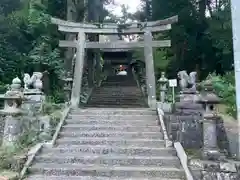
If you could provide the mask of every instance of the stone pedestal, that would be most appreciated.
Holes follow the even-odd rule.
[[[218,117],[215,110],[215,105],[219,103],[220,99],[213,93],[213,88],[211,84],[213,84],[211,82],[207,82],[204,86],[204,92],[202,92],[200,97],[201,98],[197,101],[202,104],[204,109],[203,118],[203,144],[203,152],[202,154],[204,159],[213,160],[218,160],[221,156],[221,154],[217,145],[217,138],[216,125],[216,121]]]
[[[217,144],[216,121],[216,117],[215,117],[210,114],[204,114],[203,125],[203,142],[204,140],[203,155],[204,159],[218,159],[219,154],[220,156],[219,150]]]
[[[189,89],[190,90],[186,90],[180,91],[180,95],[179,96],[180,102],[187,101],[193,102],[194,103],[198,101],[200,96],[198,91]]]
[[[33,85],[33,89],[26,88],[26,84],[23,92],[24,96],[24,102],[22,106],[22,107],[26,112],[27,110],[28,115],[32,115],[39,112],[41,109],[41,107],[45,99],[44,93],[42,92],[43,84],[41,79],[43,75],[41,72],[34,72],[33,74],[33,78],[35,75],[35,80],[31,82]]]
[[[42,92],[38,90],[33,89],[29,89],[29,90],[23,92],[24,96],[24,101],[23,106],[22,106],[24,110],[28,112],[29,116],[31,114],[35,114],[39,112],[40,112],[42,105],[45,100],[45,96],[44,96],[43,92]]]

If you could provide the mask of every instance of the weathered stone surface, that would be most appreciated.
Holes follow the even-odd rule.
[[[202,125],[201,120],[200,122],[201,116],[198,114],[187,113],[185,114],[178,113],[171,115],[167,114],[164,116],[164,120],[166,128],[170,138],[175,141],[180,141],[184,148],[194,148],[198,149],[202,147]]]
[[[199,110],[203,110],[202,105],[195,103],[185,101],[187,102],[182,101],[184,102],[176,102],[175,105],[175,109],[183,109],[187,110],[188,109]]]
[[[236,167],[234,163],[221,162],[220,165],[220,170],[226,172],[233,172],[233,173],[237,172]]]
[[[225,161],[203,161],[199,159],[192,159],[191,161],[190,159],[189,165],[191,168],[192,169],[199,169],[201,172],[201,178],[199,179],[212,180],[235,180],[239,179],[240,175],[236,168],[239,163],[238,161],[231,161],[233,160]]]
[[[185,176],[184,172],[181,168],[180,162],[176,155],[176,151],[172,148],[165,148],[165,144],[160,132],[160,127],[157,127],[156,121],[148,117],[154,117],[154,115],[145,115],[151,112],[146,109],[142,109],[142,116],[146,116],[145,120],[138,120],[138,114],[139,110],[130,109],[122,110],[114,109],[104,110],[103,116],[109,116],[114,117],[123,116],[129,116],[125,114],[131,113],[132,119],[126,120],[122,117],[121,120],[112,118],[108,120],[95,120],[84,118],[84,115],[88,116],[93,113],[86,109],[81,112],[84,123],[82,124],[76,120],[70,119],[65,120],[67,124],[63,126],[60,138],[56,141],[57,147],[51,148],[43,148],[42,153],[36,156],[34,165],[30,168],[30,172],[39,174],[50,175],[54,175],[60,178],[66,175],[79,177],[86,176],[112,178],[145,178],[149,179],[157,177],[161,179],[167,178],[172,179],[180,179]],[[96,118],[102,114],[91,116]],[[71,113],[79,113],[76,110]],[[159,139],[156,137],[158,133]],[[115,116],[111,114],[118,114]]]

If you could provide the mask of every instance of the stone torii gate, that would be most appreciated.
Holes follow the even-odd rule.
[[[156,89],[154,68],[153,51],[153,47],[171,47],[171,41],[169,40],[153,41],[152,33],[157,32],[166,31],[171,29],[171,24],[178,22],[178,16],[173,16],[173,17],[162,20],[145,22],[133,23],[132,24],[120,25],[108,23],[104,24],[84,23],[78,23],[66,21],[54,18],[52,18],[52,23],[58,25],[58,30],[63,32],[70,33],[77,33],[77,40],[72,41],[62,40],[58,43],[60,47],[76,48],[76,58],[73,83],[71,97],[71,105],[74,107],[78,107],[80,99],[83,69],[85,53],[85,49],[119,49],[140,48],[144,48],[144,52],[146,68],[146,78],[148,98],[148,104],[150,108],[155,109],[156,107]],[[113,42],[90,42],[85,39],[87,34],[113,35],[140,34],[144,34],[144,40],[135,42],[132,41],[128,42],[119,41]]]

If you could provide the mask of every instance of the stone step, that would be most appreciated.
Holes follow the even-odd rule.
[[[102,120],[97,117],[96,119],[80,118],[67,119],[66,122],[68,124],[73,124],[90,125],[100,125],[115,126],[120,125],[127,126],[127,125],[134,126],[132,125],[139,126],[152,126],[157,125],[157,120],[122,120],[124,119],[116,120],[112,119],[108,120]]]
[[[106,102],[126,102],[130,103],[130,102],[135,104],[136,103],[142,100],[142,97],[126,97],[118,96],[114,96],[107,94],[109,95],[93,95],[90,97],[90,101],[101,101],[99,100]]]
[[[110,102],[108,103],[113,102],[123,102],[135,104],[142,101],[143,99],[144,98],[140,96],[138,97],[134,97],[128,98],[120,96],[112,96],[109,94],[105,94],[107,95],[93,95],[88,99],[91,101],[97,101]]]
[[[113,95],[120,96],[118,95],[129,97],[134,97],[136,95],[140,95],[138,96],[142,95],[142,93],[140,89],[135,89],[137,88],[132,89],[129,87],[125,87],[128,89],[126,89],[119,87],[113,87],[107,86],[109,87],[102,87],[99,89],[95,89],[93,92],[93,94],[101,94],[105,95],[107,93],[111,93],[108,95]]]
[[[108,108],[86,108],[84,109],[73,109],[71,110],[71,114],[75,115],[76,114],[88,113],[86,114],[90,115],[101,115],[105,114],[110,115],[157,115],[156,110],[154,110],[154,111],[148,108],[127,108],[129,109],[121,108],[114,108],[116,109]]]
[[[133,93],[135,94],[131,94],[131,92],[118,91],[106,90],[107,91],[102,90],[100,91],[93,91],[92,97],[93,96],[102,96],[106,97],[104,96],[111,97],[122,97],[128,99],[136,99],[136,97],[142,97],[142,93],[140,91],[138,92]]]
[[[114,86],[114,84],[104,82],[100,87],[95,88],[95,90],[100,90],[104,88],[105,89],[110,89],[111,88],[115,90],[120,90],[116,88],[126,89],[124,90],[135,89],[139,89],[137,85],[133,84],[129,83],[131,84],[127,84],[127,87],[123,85],[126,85],[124,83],[126,82],[120,84],[124,86],[120,87],[118,86]],[[105,85],[107,86],[104,86]],[[111,86],[108,86],[109,85]]]
[[[131,132],[113,131],[82,131],[78,132],[60,132],[60,137],[122,137],[128,139],[146,138],[153,139],[163,139],[163,134],[160,132]]]
[[[142,126],[152,126],[157,125],[158,119],[155,117],[154,117],[150,119],[142,119],[140,120],[130,119],[130,116],[129,119],[123,119],[124,116],[117,117],[116,119],[112,117],[111,120],[109,116],[105,119],[101,119],[104,117],[97,117],[99,116],[93,117],[92,116],[86,117],[84,116],[83,118],[81,117],[68,118],[66,121],[67,124],[77,124],[94,125],[111,125],[109,126],[116,125],[123,125],[127,126],[128,125],[133,126],[131,125]]]
[[[134,121],[134,122],[138,121],[142,121],[147,123],[148,122],[154,122],[159,118],[155,115],[147,115],[143,114],[135,115],[137,114],[132,115],[128,114],[124,115],[115,114],[117,115],[105,114],[103,113],[95,114],[81,113],[83,114],[78,113],[80,114],[70,114],[69,113],[67,121],[71,119],[75,121],[78,120],[100,120],[105,121],[103,120],[115,121]]]
[[[113,90],[115,89],[107,90],[103,89],[96,91],[94,90],[92,94],[95,95],[107,95],[107,93],[109,93],[108,95],[115,95],[117,97],[119,96],[131,98],[131,97],[134,98],[136,96],[141,97],[142,95],[141,91],[137,91],[136,89],[128,91],[124,90],[122,90],[118,88],[119,89]],[[135,92],[132,92],[133,91]]]
[[[111,99],[112,98],[122,98],[128,100],[142,99],[143,97],[142,93],[140,92],[138,93],[137,91],[136,94],[131,94],[128,92],[117,92],[107,91],[103,91],[101,92],[93,92],[93,95],[92,93],[91,97],[102,98],[102,99],[105,98],[103,99],[107,98]]]
[[[101,86],[105,87],[106,86],[115,86],[113,87],[120,86],[122,88],[127,86],[128,88],[130,86],[134,88],[138,88],[136,83],[130,82],[125,82],[127,81],[123,82],[125,81],[121,82],[114,81],[112,82],[102,82]]]
[[[125,178],[117,177],[111,177],[95,176],[96,177],[88,176],[57,176],[53,176],[55,175],[50,176],[35,174],[37,175],[32,175],[29,177],[25,179],[28,180],[159,180],[159,178],[158,177],[154,178],[140,178],[142,177],[137,178],[129,177]],[[184,180],[182,179],[177,179],[161,178],[161,180]]]
[[[117,131],[134,132],[160,132],[160,127],[156,126],[117,126],[95,125],[86,125],[72,124],[68,124],[63,126],[62,132],[66,132],[70,131],[74,132],[81,131],[95,131],[97,130],[102,131],[109,130],[113,131],[113,130]]]
[[[117,101],[115,98],[111,100],[107,99],[101,99],[91,100],[91,99],[87,102],[90,103],[96,103],[106,105],[116,105],[114,104],[119,105],[140,105],[145,101],[141,100],[142,101],[138,100],[124,101],[125,100]]]
[[[164,140],[148,139],[128,139],[112,137],[106,137],[108,138],[102,137],[84,137],[78,138],[72,137],[68,138],[70,137],[66,138],[61,138],[56,141],[57,144],[60,148],[60,146],[77,145],[102,145],[121,146],[135,146],[139,147],[143,146],[148,147],[164,147]]]
[[[109,87],[101,87],[98,89],[94,89],[93,94],[105,93],[108,92],[114,95],[121,95],[131,97],[131,95],[134,96],[132,95],[138,94],[138,95],[142,94],[140,89],[136,88],[132,88],[128,86],[129,87],[124,87],[124,88],[117,86],[119,87],[113,87],[107,86]]]
[[[141,90],[137,88],[132,88],[128,86],[127,87],[123,87],[115,86],[116,87],[104,86],[106,87],[101,87],[98,89],[94,89],[94,91],[93,92],[97,94],[100,93],[109,92],[116,95],[130,95],[141,94]],[[125,94],[126,93],[128,94]]]
[[[134,88],[138,88],[136,83],[128,82],[104,82],[100,85],[104,87],[107,86],[114,86],[112,87],[120,86],[121,88],[128,87],[129,87],[129,86]]]
[[[66,164],[64,163],[71,164],[76,164],[89,166],[95,164],[103,166],[109,165],[107,166],[146,166],[150,167],[154,166],[171,167],[180,168],[181,166],[180,162],[178,158],[173,156],[157,156],[153,157],[143,156],[126,156],[122,155],[118,156],[108,155],[92,155],[87,156],[84,154],[78,154],[77,156],[73,155],[66,156],[50,155],[52,156],[46,155],[35,156],[35,162],[38,163],[47,163]]]
[[[148,106],[144,103],[138,104],[132,105],[134,104],[123,104],[119,105],[115,104],[103,104],[95,103],[87,102],[89,103],[83,106],[88,107],[95,107],[102,108],[106,107],[107,108],[111,107],[112,108],[117,108],[121,107],[122,108],[126,108],[126,109],[130,107],[135,107],[137,108],[142,107],[144,108]]]
[[[98,102],[113,103],[113,102],[120,103],[136,104],[138,103],[143,101],[142,97],[140,97],[128,98],[130,99],[123,97],[120,96],[116,97],[109,95],[104,96],[102,95],[97,96],[93,95],[95,96],[90,97],[89,101],[94,102]]]
[[[156,178],[157,176],[159,179],[164,178],[178,178],[180,179],[185,177],[185,172],[181,169],[169,167],[153,167],[125,166],[103,166],[93,165],[95,166],[90,165],[90,166],[74,164],[58,164],[52,163],[54,164],[46,163],[39,163],[34,165],[28,170],[31,172],[44,173],[45,175],[70,176],[89,176],[118,177],[125,177],[123,178],[132,177],[141,178],[146,177],[144,178],[152,177]]]
[[[94,145],[96,146],[90,145],[69,145],[71,146],[48,148],[49,147],[45,147],[40,151],[44,154],[48,153],[50,155],[57,155],[61,156],[76,155],[76,156],[80,154],[91,155],[95,154],[98,155],[115,155],[136,156],[176,156],[176,150],[173,148],[158,147],[158,148],[143,147],[139,147],[123,146],[119,147],[106,145]]]
[[[94,91],[93,92],[97,94],[101,93],[110,92],[111,94],[120,95],[131,95],[140,94],[138,95],[142,94],[140,89],[136,88],[132,89],[128,87],[125,87],[129,89],[124,89],[120,87],[109,87],[111,86],[107,87],[106,85],[106,87],[102,87],[98,89],[94,89]],[[131,92],[134,90],[136,92]],[[126,93],[128,94],[125,94]]]

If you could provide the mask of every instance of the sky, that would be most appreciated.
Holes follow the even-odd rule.
[[[115,0],[116,3],[119,4],[118,6],[107,6],[108,9],[112,10],[115,15],[120,16],[121,16],[121,7],[119,6],[122,4],[124,4],[128,6],[129,8],[129,12],[132,13],[136,12],[138,7],[139,7],[140,3],[140,0]]]

